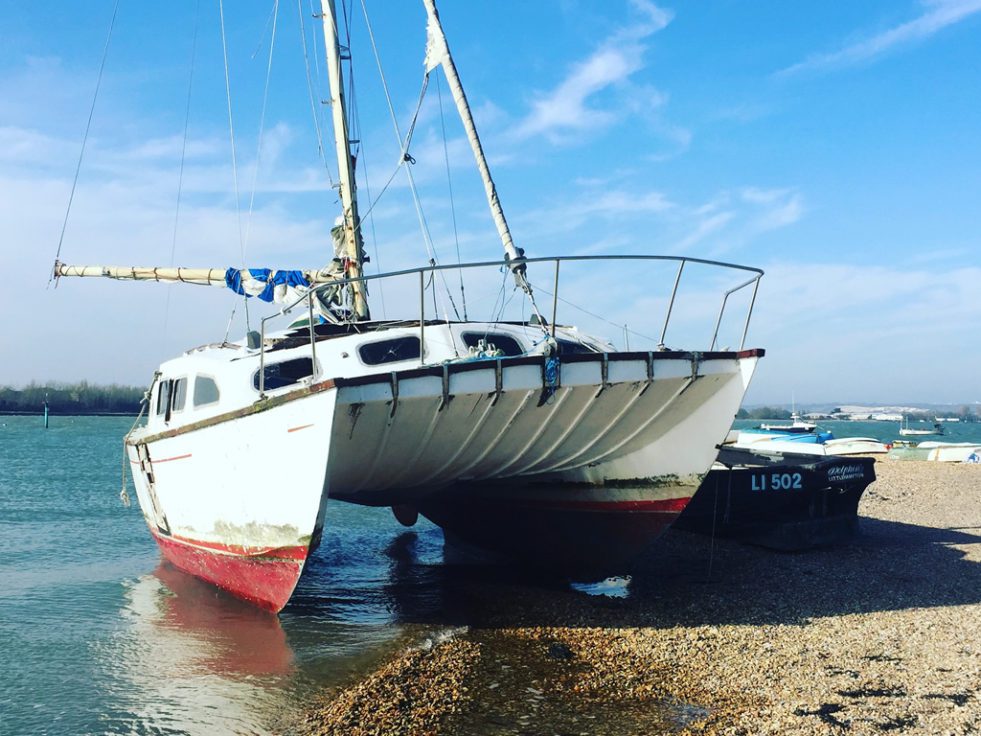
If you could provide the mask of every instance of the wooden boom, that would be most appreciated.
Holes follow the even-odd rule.
[[[131,266],[102,266],[96,265],[82,266],[59,263],[55,263],[54,272],[55,279],[63,276],[80,277],[102,277],[120,280],[133,280],[186,283],[199,285],[220,286],[224,287],[226,283],[225,277],[227,268],[149,267]],[[328,283],[336,280],[337,274],[333,274],[326,270],[302,270],[303,275],[310,284]]]

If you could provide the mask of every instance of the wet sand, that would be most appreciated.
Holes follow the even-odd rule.
[[[510,578],[493,571],[471,572],[445,580],[444,610],[417,622],[431,626],[435,637],[398,656],[360,681],[326,693],[292,729],[307,734],[917,734],[965,734],[981,732],[981,465],[877,461],[878,480],[866,491],[860,506],[860,532],[853,542],[799,554],[785,554],[671,530],[637,564],[627,599],[587,596],[561,585]]]

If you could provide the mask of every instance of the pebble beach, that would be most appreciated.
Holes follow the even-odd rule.
[[[591,596],[558,584],[526,585],[519,596],[499,594],[515,582],[496,578],[469,590],[465,603],[428,622],[432,635],[402,651],[367,676],[322,692],[298,723],[283,724],[283,730],[310,735],[433,734],[973,734],[981,732],[981,466],[880,460],[875,465],[877,480],[866,490],[859,508],[859,533],[848,543],[792,555],[679,531],[668,531],[637,564],[624,597]]]

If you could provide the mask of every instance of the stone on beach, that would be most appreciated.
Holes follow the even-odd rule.
[[[394,734],[588,733],[795,734],[845,733],[966,734],[981,730],[981,465],[877,462],[878,480],[868,489],[860,506],[860,533],[852,542],[801,554],[784,554],[681,532],[669,532],[637,566],[627,600],[599,600],[568,590],[530,586],[496,604],[491,590],[465,633],[428,651],[410,650],[310,713],[302,729],[309,733]]]

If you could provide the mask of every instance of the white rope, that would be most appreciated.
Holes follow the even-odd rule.
[[[55,263],[59,262],[70,213],[78,182],[82,163],[98,97],[101,85],[119,4],[119,0],[115,1],[97,78],[97,81],[85,129],[68,202],[56,252]],[[48,284],[55,278],[53,271]]]
[[[161,374],[159,371],[156,371],[149,387],[145,393],[141,401],[141,409],[136,419],[130,429],[123,438],[123,449],[121,487],[119,498],[125,507],[129,507],[131,504],[127,489],[126,474],[126,467],[128,458],[127,447],[127,443],[133,432],[139,424],[150,403],[152,391]]]

